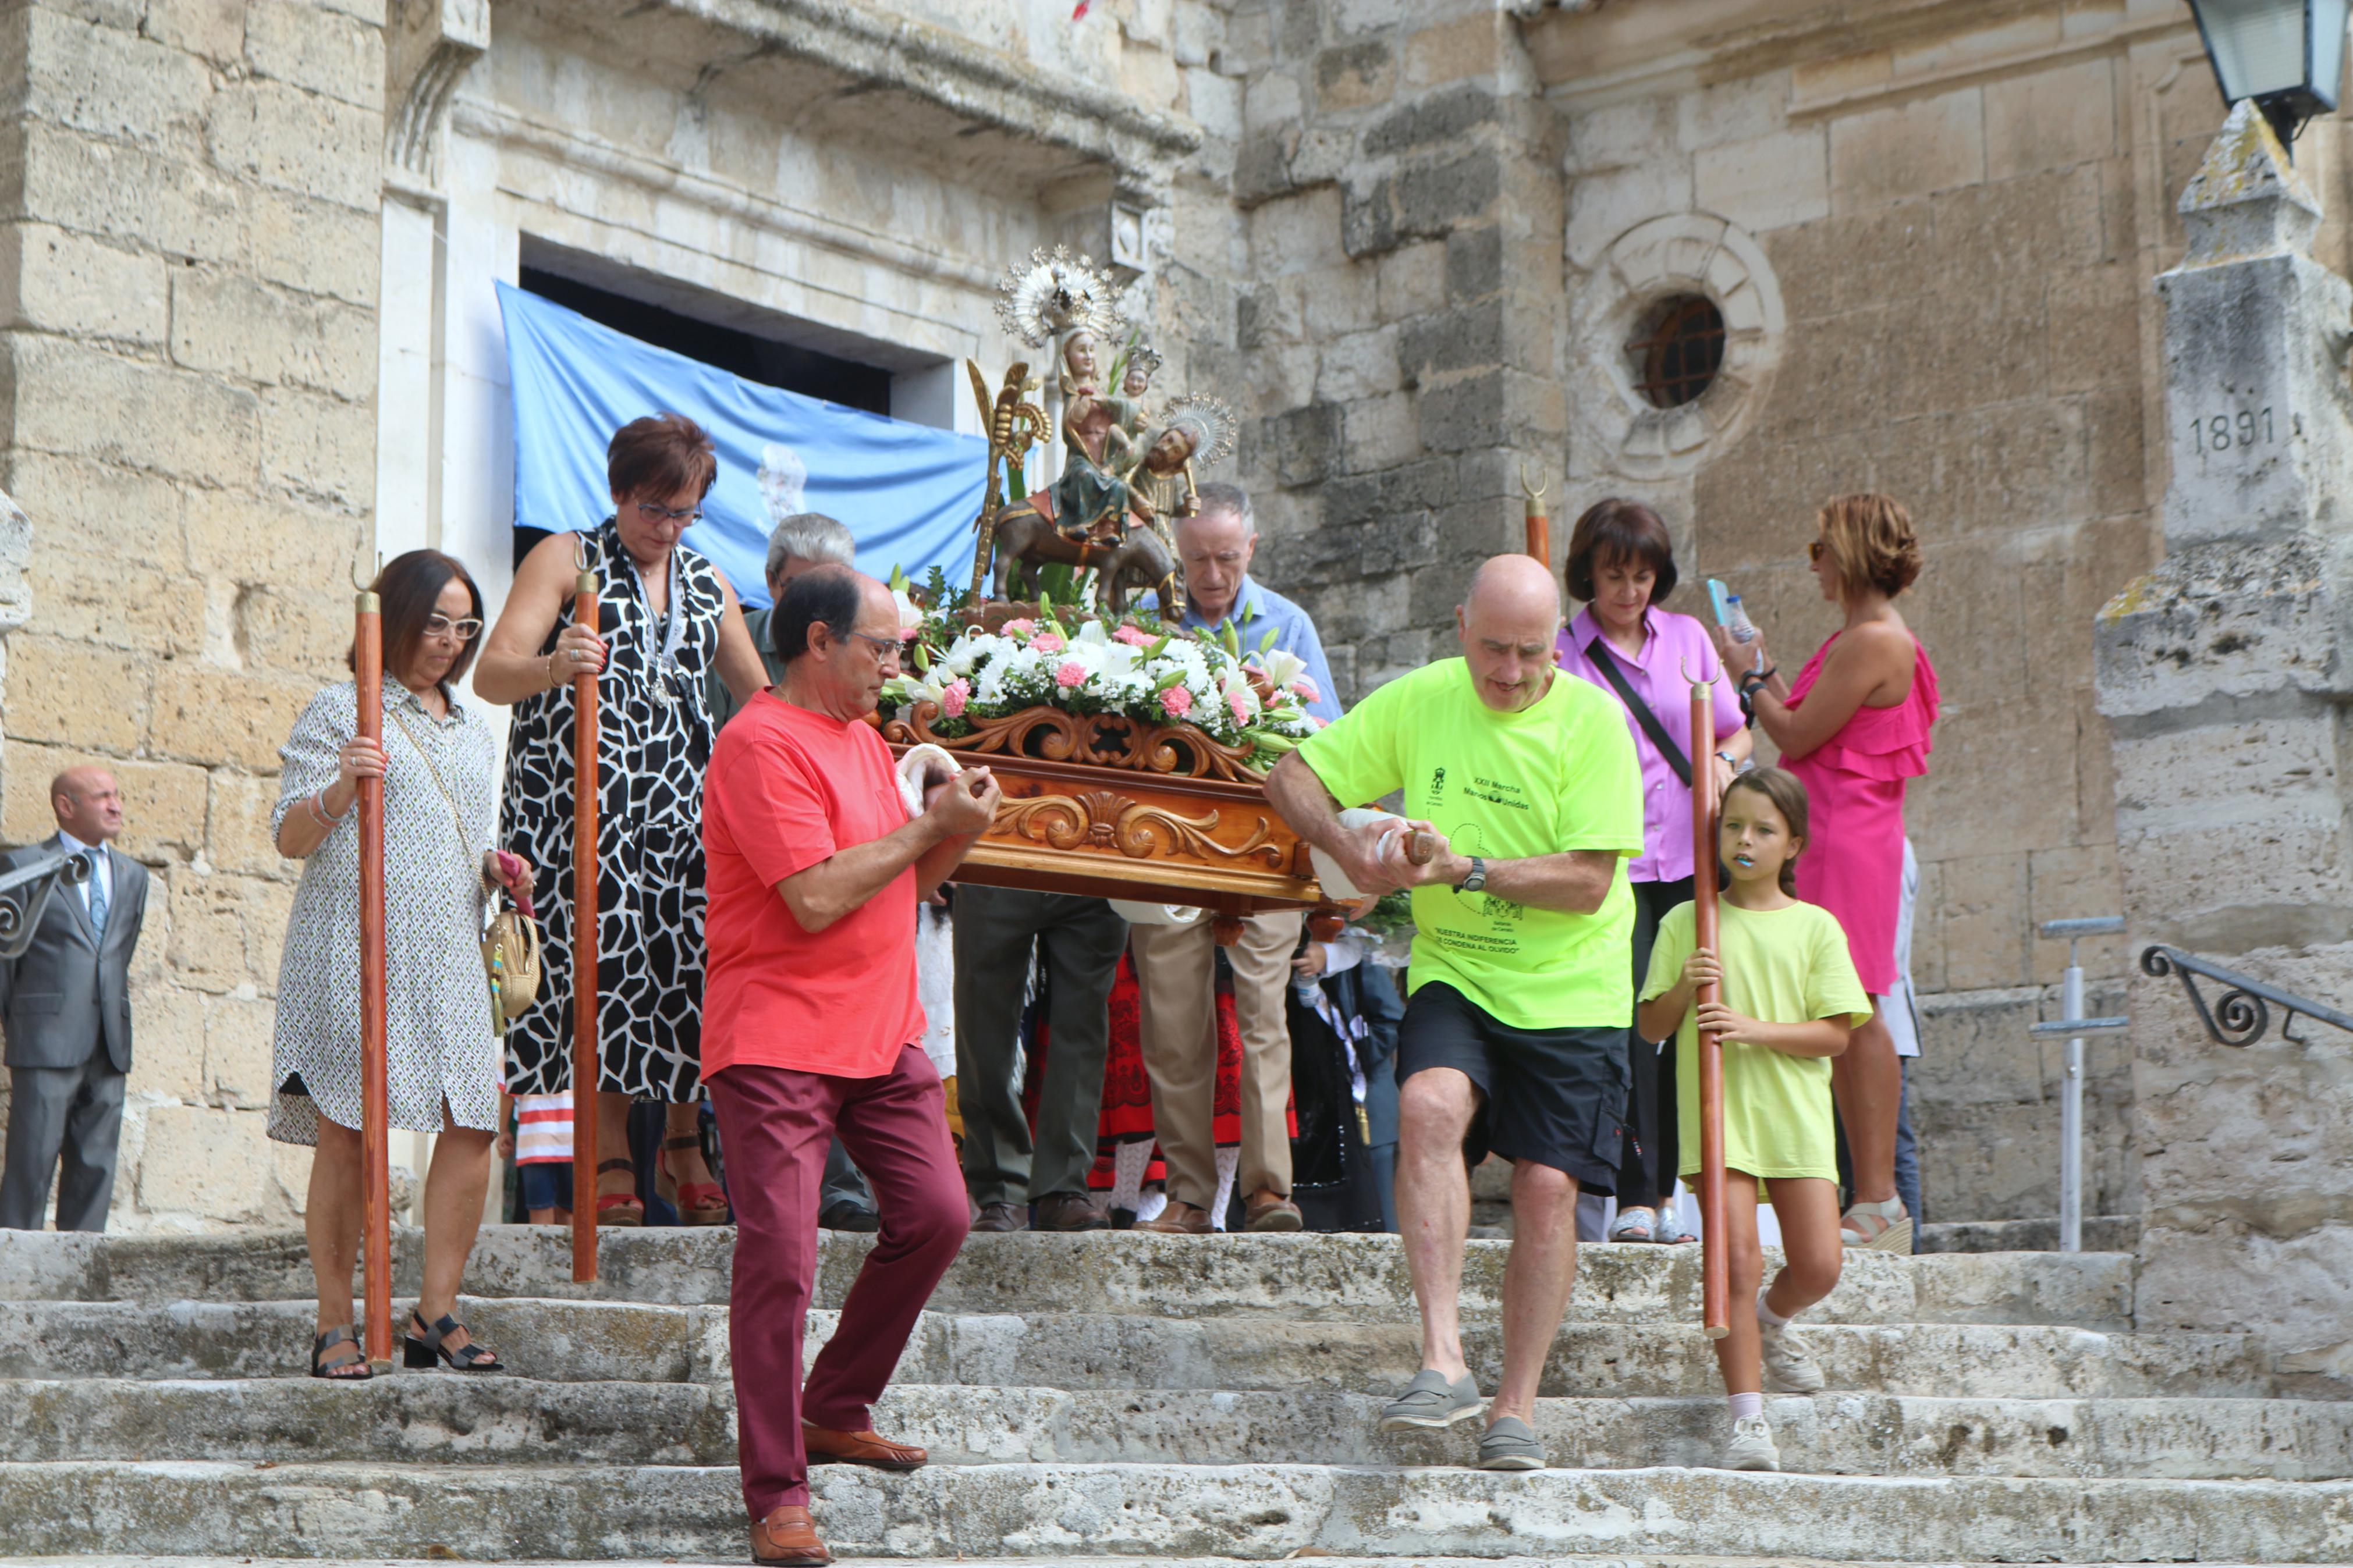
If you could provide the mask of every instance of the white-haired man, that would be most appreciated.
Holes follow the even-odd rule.
[[[1216,945],[1210,920],[1187,924],[1133,927],[1130,942],[1141,996],[1140,1045],[1151,1087],[1155,1131],[1168,1166],[1168,1207],[1139,1228],[1174,1234],[1203,1235],[1213,1229],[1228,1191],[1212,1133],[1218,1041],[1214,983]],[[1240,938],[1228,949],[1242,1053],[1239,1162],[1229,1173],[1245,1198],[1244,1225],[1250,1230],[1298,1230],[1303,1217],[1290,1195],[1293,1170],[1286,1112],[1292,1083],[1286,1003],[1303,920],[1299,911],[1258,914],[1244,920]],[[1314,623],[1302,607],[1250,579],[1257,533],[1248,494],[1236,485],[1214,483],[1199,488],[1198,512],[1176,521],[1175,537],[1184,573],[1187,627],[1215,637],[1229,626],[1247,653],[1272,632],[1274,647],[1301,658],[1315,692],[1310,711],[1328,722],[1340,715],[1330,673]]]
[[[775,605],[793,580],[819,565],[854,566],[856,543],[849,527],[824,513],[804,512],[782,518],[771,533],[765,565],[765,576],[771,605],[745,612],[746,627],[760,654],[771,684],[781,677],[782,664],[772,647],[769,626]],[[709,696],[715,735],[742,707],[713,671]]]

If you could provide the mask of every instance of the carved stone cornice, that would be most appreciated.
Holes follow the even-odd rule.
[[[438,185],[441,134],[452,97],[462,77],[489,48],[491,0],[395,0],[387,25],[387,114],[385,154],[387,175],[396,182],[429,190]]]
[[[1105,171],[1120,195],[1133,202],[1157,205],[1178,159],[1198,150],[1204,134],[1182,118],[1151,110],[1117,91],[1069,73],[1052,71],[941,28],[847,0],[504,0],[505,4],[531,10],[575,41],[601,36],[642,59],[675,58],[697,26],[714,39],[733,39],[733,47],[695,49],[705,80],[737,68],[782,60],[832,79],[837,96],[897,93],[962,123],[965,135],[987,132],[1052,153],[1062,169],[1075,163]],[[779,108],[796,113],[808,105],[791,102]]]
[[[2067,6],[2063,0],[1646,0],[1641,5],[1607,4],[1522,13],[1524,32],[1539,79],[1556,100],[1617,100],[1818,61],[1886,52],[1888,69],[1881,79],[1859,68],[1851,85],[1792,104],[1792,113],[1851,107],[1866,100],[1941,89],[1979,76],[2003,74],[2031,61],[2119,49],[2149,36],[2189,29],[2192,20],[2180,0],[2122,0],[2097,9]],[[1948,49],[1929,45],[1976,32],[1987,36],[1986,47]]]

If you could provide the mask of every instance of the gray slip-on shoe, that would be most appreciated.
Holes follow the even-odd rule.
[[[1476,1468],[1486,1470],[1524,1471],[1546,1468],[1546,1452],[1528,1426],[1516,1417],[1504,1416],[1493,1422],[1481,1437]]]
[[[1484,1409],[1474,1375],[1467,1372],[1461,1379],[1451,1384],[1439,1371],[1425,1369],[1409,1381],[1403,1392],[1382,1408],[1379,1422],[1380,1430],[1443,1429],[1477,1415]]]

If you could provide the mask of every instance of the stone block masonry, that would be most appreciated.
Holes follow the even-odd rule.
[[[2321,205],[2252,105],[2239,105],[2179,202],[2188,244],[2181,263],[2160,278],[2171,423],[2200,421],[2199,458],[2178,457],[2165,511],[2166,558],[2102,610],[2097,633],[2099,703],[2116,731],[2116,824],[2127,910],[2136,937],[2187,948],[2287,991],[2340,1005],[2353,973],[2342,750],[2345,679],[2347,473],[2353,415],[2341,365],[2316,365],[2310,344],[2353,310],[2353,285],[2313,258]],[[2144,1328],[2248,1327],[2267,1337],[2287,1384],[2341,1394],[2353,1386],[2353,1205],[2345,1173],[2353,1163],[2353,1095],[2347,1089],[2353,1041],[2327,1026],[2275,1027],[2237,1050],[2209,1038],[2172,978],[2134,979],[2136,1105],[2146,1205],[2137,1316]]]
[[[13,638],[0,718],[0,830],[15,844],[51,832],[45,784],[59,767],[91,760],[112,767],[127,796],[124,847],[155,876],[134,978],[137,1053],[113,1223],[129,1228],[294,1221],[307,1163],[265,1142],[270,1001],[294,871],[266,841],[279,744],[311,689],[345,673],[347,564],[358,558],[375,485],[375,268],[385,82],[382,4],[286,0],[30,0],[0,24],[0,479],[31,517],[31,611]]]
[[[1314,612],[1346,699],[1451,650],[1432,629],[1449,622],[1470,563],[1518,544],[1520,459],[1556,471],[1567,426],[1559,387],[1561,192],[1553,117],[1532,96],[1517,26],[1493,5],[1446,0],[1410,6],[1268,6],[1268,56],[1250,78],[1233,195],[1250,214],[1250,276],[1239,317],[1240,345],[1252,366],[1259,423],[1245,462],[1267,539],[1256,571]]]

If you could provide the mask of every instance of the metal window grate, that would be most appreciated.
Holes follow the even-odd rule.
[[[1671,408],[1690,403],[1704,394],[1715,380],[1723,360],[1725,325],[1715,302],[1699,295],[1679,295],[1662,301],[1651,313],[1647,332],[1626,347],[1637,375],[1636,388],[1657,407]]]

